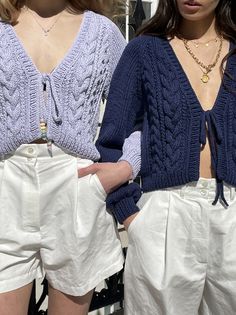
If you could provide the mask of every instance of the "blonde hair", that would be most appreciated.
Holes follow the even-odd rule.
[[[91,1],[85,0],[68,0],[68,10],[75,13],[80,13],[86,10],[90,10],[95,12],[112,18],[125,13],[126,0],[89,0]],[[0,0],[0,19],[6,22],[12,23],[16,22],[19,15],[21,9],[25,4],[27,0]]]

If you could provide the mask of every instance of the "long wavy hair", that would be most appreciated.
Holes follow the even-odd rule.
[[[177,36],[181,20],[181,16],[178,9],[177,5],[176,0],[159,0],[158,7],[153,17],[139,29],[137,34],[150,34],[160,36],[168,36],[172,37]],[[235,41],[236,39],[236,0],[220,0],[215,12],[216,22],[216,30],[226,38]]]
[[[80,13],[86,10],[90,10],[95,12],[112,18],[125,12],[125,8],[126,2],[125,0],[68,0],[68,9],[74,13]],[[0,19],[6,22],[15,23],[19,15],[21,8],[26,4],[27,0],[0,0]]]
[[[155,36],[166,37],[174,38],[173,37],[178,35],[178,31],[180,26],[181,20],[181,16],[178,9],[177,5],[176,0],[159,0],[158,6],[156,12],[152,18],[148,21],[137,31],[137,35],[147,34]],[[236,43],[236,0],[220,0],[215,12],[216,30],[220,34],[225,38]],[[236,49],[232,49],[224,58],[221,65],[222,72],[223,74],[223,66],[228,57],[236,53]]]

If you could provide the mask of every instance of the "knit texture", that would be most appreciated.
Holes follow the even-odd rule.
[[[106,98],[109,90],[111,78],[117,63],[125,47],[126,43],[117,26],[105,17],[90,11],[85,11],[83,22],[72,47],[57,67],[49,74],[41,74],[27,54],[17,36],[13,27],[9,24],[0,22],[0,156],[12,152],[23,143],[29,143],[41,137],[40,126],[40,119],[44,118],[47,123],[47,136],[57,145],[88,159],[98,160],[100,155],[94,144],[94,139],[96,135],[98,124],[100,104],[102,98]],[[43,88],[45,84],[47,92],[47,100],[46,105],[43,97]]]
[[[141,132],[139,131],[135,131],[126,139],[125,140],[122,150],[123,152],[122,157],[118,160],[121,161],[127,161],[132,167],[133,172],[132,173],[132,179],[136,178],[140,170],[141,166]]]
[[[222,180],[236,187],[236,114],[236,94],[231,91],[236,91],[236,82],[225,75],[216,100],[212,110],[208,111],[203,110],[168,40],[150,36],[140,36],[129,43],[124,52],[114,73],[100,136],[97,142],[97,147],[100,152],[103,161],[117,161],[122,153],[122,145],[126,138],[135,131],[141,131],[141,168],[140,172],[142,187],[135,186],[131,190],[130,185],[121,188],[109,195],[107,201],[120,223],[131,214],[137,211],[136,201],[140,191],[146,192],[185,184],[199,179],[200,148],[206,139],[206,126],[209,133],[213,165],[219,185],[217,195],[223,197]],[[234,55],[227,60],[226,72],[236,77],[236,56]]]

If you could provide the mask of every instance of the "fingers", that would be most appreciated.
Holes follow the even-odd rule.
[[[83,177],[88,175],[91,174],[95,174],[98,170],[99,168],[98,163],[95,163],[89,166],[84,168],[78,169],[78,175],[79,177]]]

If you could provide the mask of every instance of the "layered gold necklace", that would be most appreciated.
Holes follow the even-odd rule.
[[[218,36],[214,38],[204,42],[196,41],[198,40],[192,41],[194,45],[196,48],[200,47],[200,45],[203,46],[209,47],[210,43],[214,42],[217,43],[219,38]]]
[[[220,35],[219,40],[220,42],[216,57],[213,63],[207,65],[200,61],[198,57],[194,54],[189,45],[188,40],[181,37],[181,41],[182,40],[187,51],[194,60],[200,67],[203,73],[201,80],[204,83],[208,83],[209,79],[210,79],[209,74],[216,65],[220,57],[222,49],[223,41],[223,37],[221,36]]]

